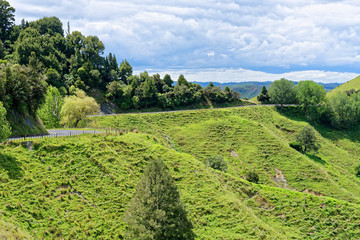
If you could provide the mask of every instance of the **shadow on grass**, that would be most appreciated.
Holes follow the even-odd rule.
[[[309,158],[313,160],[318,163],[323,164],[321,165],[327,164],[327,162],[319,157],[317,156],[315,156],[311,154],[306,153],[303,155],[305,155]]]
[[[325,138],[333,141],[337,141],[343,139],[348,139],[354,142],[360,142],[360,126],[354,126],[347,129],[343,129],[335,128],[328,124],[315,123],[308,120],[304,115],[303,111],[301,111],[300,107],[294,106],[288,106],[281,108],[276,106],[276,111],[283,116],[291,120],[303,122],[307,122],[309,124]]]
[[[0,169],[4,169],[7,173],[10,179],[19,179],[23,177],[23,169],[21,168],[21,164],[17,161],[15,157],[5,154],[0,153]]]
[[[276,111],[280,114],[290,119],[290,120],[307,122],[307,120],[304,115],[300,108],[301,107],[295,106],[285,106],[281,107],[277,106],[276,108],[275,106]]]

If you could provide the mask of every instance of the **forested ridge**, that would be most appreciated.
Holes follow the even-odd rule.
[[[163,109],[170,109],[199,104],[207,105],[240,102],[240,94],[227,88],[223,91],[212,84],[204,88],[197,84],[188,82],[183,75],[178,76],[176,86],[172,78],[169,74],[162,77],[158,74],[150,76],[146,71],[133,76],[133,68],[125,58],[119,63],[115,54],[110,53],[104,57],[105,44],[96,36],[86,36],[78,31],[71,31],[70,22],[66,25],[66,32],[62,23],[57,17],[46,17],[30,22],[23,19],[19,25],[15,25],[15,9],[6,1],[0,0],[1,18],[0,25],[1,29],[0,48],[0,99],[9,113],[14,110],[22,115],[28,114],[34,116],[44,102],[50,102],[54,105],[53,93],[61,98],[60,103],[68,96],[75,95],[77,91],[81,90],[95,98],[99,104],[106,103],[111,106],[110,111],[125,111],[129,109],[140,109],[152,107],[157,107]],[[60,119],[57,119],[40,109],[40,116],[47,127],[60,126]],[[58,108],[57,115],[62,110]]]

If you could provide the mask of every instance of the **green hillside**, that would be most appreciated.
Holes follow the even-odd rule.
[[[16,226],[7,222],[0,220],[0,239],[31,239],[31,237],[28,233],[21,230]]]
[[[0,146],[0,218],[4,221],[13,223],[36,238],[70,238],[109,239],[122,238],[126,229],[122,217],[128,202],[147,162],[154,158],[163,159],[177,183],[182,201],[194,226],[194,231],[198,239],[360,239],[360,179],[355,176],[354,168],[359,162],[360,145],[359,140],[360,128],[347,132],[315,126],[322,147],[316,156],[301,154],[288,146],[294,135],[308,123],[298,116],[296,108],[290,108],[285,112],[280,113],[273,107],[257,107],[144,114],[132,114],[91,118],[91,126],[124,129],[119,136],[88,136],[34,140],[32,144],[11,143]],[[226,173],[214,170],[205,164],[208,157],[222,155],[229,166]],[[244,176],[251,171],[258,173],[260,178],[259,185],[246,181]]]
[[[333,96],[335,93],[340,92],[344,92],[352,89],[356,90],[356,91],[360,89],[360,76],[357,77],[335,88],[327,93],[327,96]]]

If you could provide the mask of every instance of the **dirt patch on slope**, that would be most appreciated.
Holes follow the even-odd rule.
[[[301,192],[311,194],[315,196],[319,196],[320,197],[325,195],[321,193],[316,191],[311,190],[306,188],[307,189],[305,189]]]
[[[231,156],[235,158],[238,158],[239,157],[236,151],[234,150],[233,149],[230,153]]]
[[[294,190],[297,191],[296,189],[292,187],[288,184],[286,179],[281,170],[280,170],[276,168],[275,169],[275,176],[272,177],[272,179],[277,185],[279,187],[286,189]]]

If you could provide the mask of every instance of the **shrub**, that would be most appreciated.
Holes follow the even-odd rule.
[[[289,145],[289,146],[299,152],[302,152],[302,146],[299,142],[293,141],[294,142],[290,142]]]
[[[212,168],[218,170],[225,172],[227,171],[227,165],[222,156],[217,156],[213,157],[210,157],[207,162],[207,165]]]
[[[309,126],[307,126],[295,136],[295,141],[299,143],[301,145],[303,152],[311,152],[309,151],[317,152],[321,146],[318,143],[318,141],[315,134],[315,130],[311,127]]]
[[[246,175],[246,180],[250,182],[252,182],[257,184],[259,181],[259,177],[257,173],[253,172],[248,172]]]
[[[360,177],[360,164],[356,166],[355,169],[355,173],[357,177]]]

